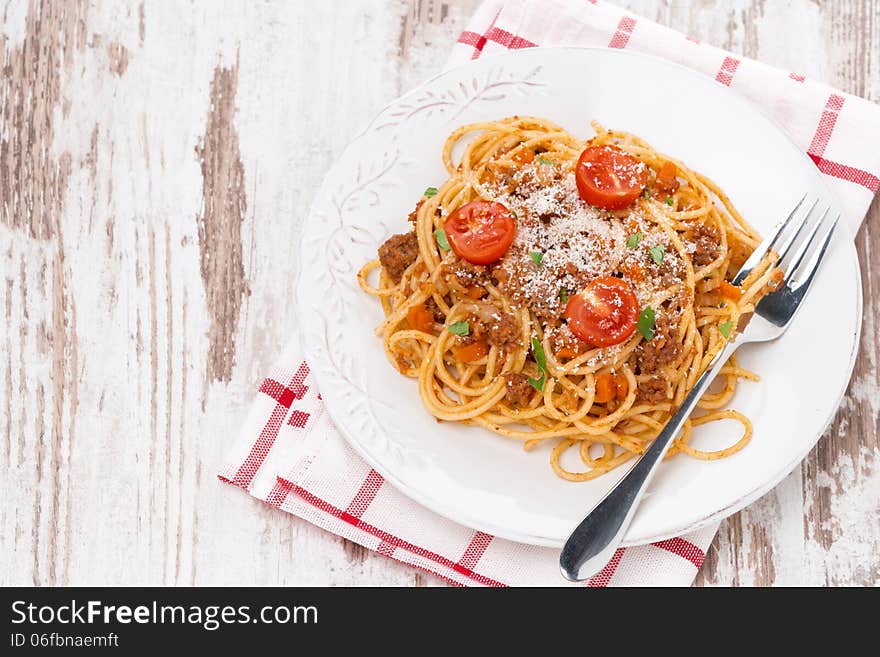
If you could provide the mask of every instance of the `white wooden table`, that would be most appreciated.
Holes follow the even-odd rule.
[[[216,480],[215,472],[255,386],[298,318],[292,302],[298,235],[315,188],[346,143],[382,105],[439,69],[477,1],[228,2],[4,0],[0,7],[0,416],[0,584],[440,584],[436,580],[262,505]],[[880,584],[880,454],[877,317],[880,312],[880,263],[870,255],[880,237],[880,212],[876,203],[858,238],[866,302],[862,344],[852,384],[834,425],[801,466],[772,493],[723,524],[696,583],[700,584]],[[708,42],[823,80],[876,101],[880,97],[880,1],[628,0],[622,5]]]

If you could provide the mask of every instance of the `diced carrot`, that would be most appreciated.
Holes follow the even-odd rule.
[[[466,294],[469,298],[476,300],[481,298],[485,293],[485,288],[479,286],[475,286],[467,289]]]
[[[453,352],[456,357],[463,362],[468,363],[473,362],[487,355],[489,350],[486,340],[478,340],[459,346],[453,347]]]
[[[595,394],[594,403],[607,403],[616,397],[616,386],[613,375],[609,374],[597,374],[595,382]]]
[[[742,297],[743,291],[739,286],[736,286],[726,281],[722,281],[719,288],[719,292],[722,297],[735,301],[737,301]]]
[[[628,391],[628,382],[625,376],[619,375],[614,376],[616,387],[616,399],[620,401],[624,400],[626,398]]]
[[[521,148],[515,152],[511,158],[514,161],[520,164],[526,164],[531,162],[534,160],[535,154],[533,150],[528,148]]]
[[[637,283],[644,280],[645,271],[642,265],[635,261],[627,260],[620,264],[621,272],[627,276],[632,281]]]
[[[434,319],[432,313],[428,310],[424,304],[416,304],[407,311],[407,319],[409,324],[412,329],[421,331],[432,334],[434,326]]]
[[[581,355],[586,350],[586,344],[579,340],[577,340],[573,343],[564,343],[562,347],[555,351],[554,354],[557,359],[562,358],[570,359]]]
[[[678,170],[676,165],[672,162],[666,161],[661,167],[657,175],[656,183],[659,190],[667,194],[672,194],[679,188],[680,184],[677,178]]]

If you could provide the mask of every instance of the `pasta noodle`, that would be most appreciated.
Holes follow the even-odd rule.
[[[547,120],[529,116],[458,127],[447,139],[441,155],[449,177],[438,189],[429,188],[411,215],[413,232],[393,237],[380,250],[381,258],[366,263],[358,274],[360,288],[380,301],[386,318],[376,330],[393,365],[404,375],[415,378],[425,407],[436,419],[481,426],[499,435],[522,442],[526,451],[551,440],[550,465],[561,478],[576,482],[598,477],[645,451],[713,357],[735,333],[762,295],[779,283],[780,273],[771,254],[739,288],[728,283],[759,241],[759,236],[715,184],[679,161],[658,152],[637,136],[593,125],[596,134],[587,144]],[[717,391],[706,394],[669,451],[707,460],[727,457],[747,445],[752,433],[750,420],[735,410],[725,410],[741,379],[757,380],[732,357],[720,373]],[[639,310],[639,328],[615,345],[597,347],[576,337],[566,320],[568,301],[595,278],[613,275],[633,289]],[[617,148],[636,159],[648,182],[636,201],[617,211],[592,207],[577,194],[576,166],[585,146]],[[499,203],[516,217],[516,235],[503,257],[488,265],[474,265],[459,256],[443,229],[451,213],[477,199]],[[726,449],[705,452],[689,445],[695,427],[726,418],[742,424],[742,437]],[[574,470],[562,465],[563,453],[574,450],[583,466]]]

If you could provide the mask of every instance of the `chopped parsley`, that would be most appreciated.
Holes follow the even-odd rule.
[[[563,304],[567,304],[569,297],[569,293],[567,289],[565,288],[561,288],[559,292],[559,296],[560,300]]]
[[[537,379],[529,377],[527,382],[538,391],[543,392],[547,377],[547,365],[546,356],[542,346],[538,339],[533,337],[532,342],[533,355],[541,373],[541,377]]]
[[[725,338],[729,338],[733,327],[733,321],[728,321],[723,323],[718,326],[719,331]]]
[[[547,165],[555,166],[556,164],[555,162],[548,159],[542,157],[538,157],[537,160],[540,164]]]
[[[537,338],[532,338],[532,344],[534,356],[540,370],[546,373],[547,369],[547,363],[545,353],[541,344]]]
[[[641,232],[637,232],[630,235],[627,240],[627,247],[631,249],[635,249],[640,242],[643,236]]]
[[[434,187],[428,187],[424,192],[423,196],[429,198],[434,196],[438,193],[438,189]]]
[[[672,206],[674,203],[674,201],[672,197],[667,197],[666,202],[667,205]]]
[[[665,252],[665,248],[661,245],[662,246],[656,246],[648,250],[652,258],[657,265],[661,264],[663,260]]]
[[[437,243],[440,248],[447,251],[451,248],[448,241],[445,231],[442,229],[437,229],[433,233]]]
[[[544,253],[537,251],[529,252],[529,256],[536,266],[540,266],[543,258]]]
[[[650,306],[646,306],[639,315],[637,323],[638,330],[642,336],[647,341],[653,340],[654,334],[655,312]]]
[[[527,377],[527,380],[530,385],[540,392],[543,392],[546,381],[546,374],[542,374],[542,376],[538,379]]]
[[[465,336],[469,335],[469,323],[465,320],[455,322],[447,327],[447,329],[449,332],[459,336]]]

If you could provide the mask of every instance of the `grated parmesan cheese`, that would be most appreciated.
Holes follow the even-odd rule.
[[[548,178],[547,168],[527,165],[517,170],[507,179],[498,179],[480,190],[485,197],[501,203],[516,213],[517,233],[509,252],[493,269],[514,304],[528,307],[551,325],[563,314],[565,305],[559,296],[563,288],[570,295],[577,294],[593,277],[618,275],[631,284],[641,307],[653,304],[659,293],[680,281],[684,274],[684,265],[661,228],[647,218],[640,202],[623,211],[611,212],[589,206],[579,196],[573,171],[557,166]],[[663,262],[659,265],[652,260],[649,250],[658,246],[665,248]],[[643,236],[636,248],[627,247],[628,236],[640,232]],[[533,251],[543,253],[539,266],[530,256]]]

